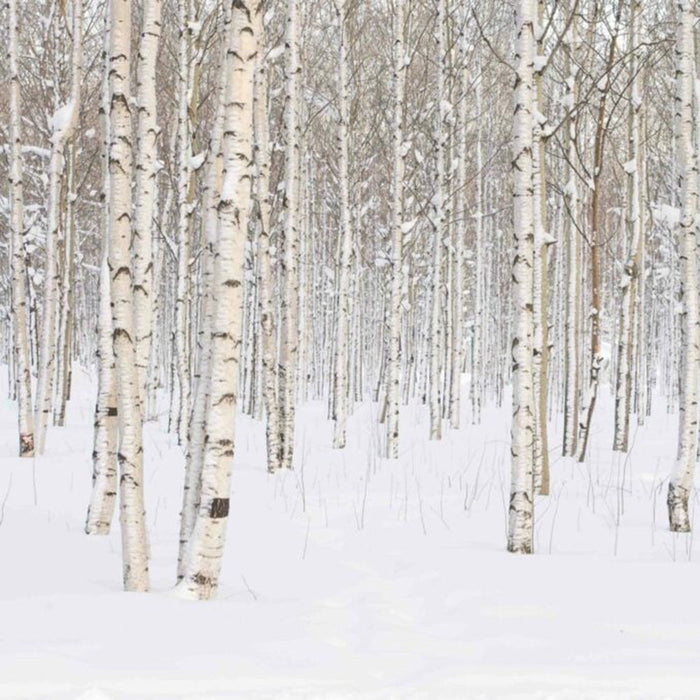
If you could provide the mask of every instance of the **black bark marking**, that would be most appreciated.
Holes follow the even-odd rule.
[[[215,498],[211,500],[210,511],[210,518],[215,519],[224,518],[228,516],[230,499],[228,498]]]

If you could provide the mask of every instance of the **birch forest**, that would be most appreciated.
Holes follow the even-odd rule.
[[[687,0],[2,0],[0,30],[0,615],[8,637],[0,640],[0,697],[93,700],[157,698],[692,698],[700,682],[700,609],[696,607],[699,428],[700,4]]]

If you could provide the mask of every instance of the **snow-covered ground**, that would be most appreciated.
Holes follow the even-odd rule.
[[[536,556],[511,556],[504,551],[509,468],[509,409],[487,409],[482,424],[472,427],[465,405],[465,427],[436,443],[428,443],[427,412],[421,407],[403,411],[402,459],[395,464],[376,458],[382,428],[376,424],[376,405],[360,405],[349,422],[348,449],[334,452],[324,404],[315,402],[299,410],[296,472],[272,478],[265,473],[263,428],[249,418],[239,420],[229,536],[219,599],[209,603],[184,601],[172,595],[184,459],[173,438],[158,425],[147,425],[145,441],[152,594],[122,593],[119,524],[108,538],[89,538],[82,532],[90,488],[94,390],[79,369],[66,429],[51,428],[45,456],[33,462],[16,459],[15,406],[0,399],[0,698],[68,700],[205,700],[279,698],[700,698],[700,552],[692,535],[672,535],[666,528],[665,486],[675,448],[677,418],[658,400],[653,418],[639,430],[633,421],[633,448],[627,457],[612,454],[612,401],[604,387],[586,466],[560,459],[560,418],[552,424],[552,496],[537,501]],[[6,372],[3,368],[0,393],[6,397]]]

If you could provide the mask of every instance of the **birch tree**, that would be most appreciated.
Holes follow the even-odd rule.
[[[615,428],[612,449],[624,452],[628,450],[631,402],[634,341],[634,330],[637,323],[635,316],[642,248],[640,174],[640,112],[642,104],[639,89],[638,41],[641,4],[640,0],[630,0],[630,24],[629,41],[631,54],[629,63],[630,79],[630,102],[628,110],[628,147],[625,168],[627,183],[626,197],[627,201],[625,228],[629,238],[627,257],[624,265],[621,283],[622,295],[620,310],[615,406]]]
[[[134,320],[136,363],[139,381],[139,395],[143,414],[146,410],[146,403],[152,321],[153,292],[152,277],[152,227],[155,199],[157,164],[157,138],[156,61],[160,36],[161,20],[161,0],[144,0],[142,24],[137,57],[136,88],[137,116],[133,238],[134,290]]]
[[[336,327],[336,343],[334,377],[333,383],[335,394],[334,406],[335,414],[335,426],[333,444],[335,448],[345,448],[348,395],[348,378],[350,309],[349,288],[351,267],[352,245],[349,181],[349,93],[350,89],[348,71],[348,33],[347,29],[349,5],[349,0],[336,0],[336,10],[338,17],[340,39],[339,43],[338,72],[338,95],[339,99],[338,138],[340,199],[340,256],[338,262],[339,277],[338,288],[338,315]]]
[[[298,16],[298,0],[288,0],[285,45],[287,59],[284,116],[285,147],[284,231],[284,256],[282,262],[284,285],[281,307],[282,334],[278,369],[280,404],[280,441],[282,448],[282,468],[291,469],[293,464],[297,359],[298,355],[298,293],[299,281],[298,264],[299,232],[298,228],[299,188],[300,129],[298,121],[299,87],[300,66],[297,28]]]
[[[120,516],[124,588],[129,591],[144,591],[148,589],[148,562],[143,483],[143,450],[141,414],[134,334],[131,241],[132,199],[131,185],[132,169],[130,72],[131,60],[131,0],[110,0],[110,80],[109,223],[110,244],[109,255],[110,287],[113,321],[113,348],[116,366],[117,400],[119,435],[118,447]]]
[[[25,237],[24,220],[20,85],[18,70],[19,43],[17,19],[17,0],[6,0],[6,10],[8,25],[8,64],[10,72],[10,110],[9,119],[10,141],[10,170],[9,177],[10,231],[12,255],[12,303],[14,354],[16,373],[16,390],[18,405],[19,457],[34,457],[34,430],[32,408],[31,365],[26,291],[27,275],[25,260]]]
[[[255,59],[257,47],[252,19],[257,9],[250,0],[233,0],[231,7],[232,34],[225,69],[227,75],[223,145],[224,158],[222,187],[218,211],[219,229],[215,261],[214,284],[216,299],[210,339],[211,355],[211,384],[199,511],[193,533],[184,576],[180,589],[184,596],[202,599],[212,598],[217,590],[229,510],[230,480],[233,457],[241,324],[243,259],[251,188],[252,164],[253,115],[252,111]]]
[[[700,334],[698,308],[697,230],[696,223],[698,200],[698,171],[693,138],[694,115],[693,110],[694,24],[693,2],[689,0],[677,0],[677,29],[675,53],[676,63],[676,85],[675,116],[677,169],[680,192],[681,215],[678,234],[680,247],[682,323],[683,339],[681,358],[681,398],[679,408],[678,452],[674,469],[669,482],[667,501],[671,531],[687,533],[691,529],[688,508],[689,495],[692,488],[697,445],[698,419],[697,395],[698,363],[700,356]]]
[[[259,4],[254,17],[258,47],[254,99],[255,159],[256,163],[255,194],[258,207],[258,252],[260,268],[260,315],[262,355],[262,378],[266,417],[267,467],[270,474],[282,467],[280,423],[280,400],[277,389],[275,296],[271,244],[270,145],[267,103],[268,95],[268,81],[267,60],[264,55],[265,37],[262,4]]]
[[[71,91],[69,101],[55,112],[51,120],[51,153],[49,167],[49,188],[48,221],[45,246],[46,260],[40,354],[35,412],[35,448],[39,455],[44,452],[48,420],[52,410],[55,368],[56,364],[56,314],[58,289],[57,244],[60,222],[61,179],[65,165],[64,155],[67,144],[74,135],[78,122],[82,73],[82,33],[83,9],[82,0],[72,0],[72,28]]]
[[[116,371],[114,358],[110,284],[109,249],[110,218],[109,213],[110,186],[109,175],[109,153],[111,140],[109,127],[110,93],[109,77],[111,56],[110,51],[111,19],[109,0],[106,6],[104,19],[103,74],[99,112],[102,141],[100,154],[102,183],[100,202],[102,208],[100,221],[101,259],[98,292],[99,296],[97,322],[97,375],[98,387],[94,423],[92,460],[93,464],[92,489],[85,528],[86,534],[109,534],[117,496],[117,434]]]
[[[403,242],[404,234],[404,200],[403,196],[405,165],[408,149],[404,141],[404,96],[408,62],[404,44],[405,26],[405,0],[397,0],[394,5],[393,24],[393,73],[392,77],[393,93],[392,174],[391,231],[392,239],[391,282],[389,314],[387,391],[387,458],[397,459],[399,455],[400,382],[401,374],[401,315],[404,280]]]
[[[516,6],[515,18],[516,26],[514,109],[512,138],[513,152],[514,255],[512,268],[513,300],[515,312],[512,359],[513,416],[511,430],[511,480],[508,534],[508,550],[517,553],[533,553],[534,492],[533,473],[534,400],[533,391],[533,311],[532,306],[534,247],[532,169],[532,128],[534,45],[534,14],[531,0],[519,0]]]

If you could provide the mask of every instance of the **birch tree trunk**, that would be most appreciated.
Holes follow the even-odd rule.
[[[282,262],[284,277],[284,292],[281,303],[282,331],[278,376],[281,407],[280,419],[282,454],[282,468],[292,469],[293,463],[295,420],[295,393],[298,346],[298,246],[298,233],[300,132],[298,117],[300,64],[297,29],[298,13],[298,0],[288,0],[286,39],[287,64],[286,69],[285,122],[286,147],[285,153],[284,232],[284,258]]]
[[[512,269],[513,298],[515,314],[512,347],[512,363],[513,417],[511,431],[511,481],[508,535],[508,550],[517,553],[533,553],[534,496],[533,471],[534,400],[532,381],[533,375],[533,311],[532,304],[533,282],[534,242],[532,173],[532,127],[534,40],[533,27],[535,19],[531,0],[519,0],[516,6],[516,75],[514,92],[513,143],[513,162],[514,237],[515,251]]]
[[[223,38],[219,80],[217,87],[217,107],[208,152],[202,205],[204,246],[203,257],[202,290],[203,294],[200,351],[194,400],[189,431],[190,437],[186,449],[186,465],[180,533],[177,577],[180,581],[185,575],[190,538],[195,524],[201,496],[201,479],[205,449],[207,412],[209,403],[211,382],[211,345],[210,341],[214,306],[214,262],[216,254],[219,218],[218,213],[223,172],[224,155],[222,148],[226,102],[226,53],[229,47],[230,8],[226,5],[225,33]]]
[[[60,216],[61,179],[65,164],[64,154],[67,143],[72,139],[78,123],[82,74],[82,0],[72,0],[72,28],[73,42],[71,62],[71,93],[69,102],[55,112],[52,119],[51,152],[49,168],[49,189],[48,222],[46,238],[46,267],[44,275],[44,293],[40,353],[35,414],[35,449],[39,455],[44,452],[49,416],[52,412],[55,365],[56,361],[56,319],[57,297],[59,282],[57,260],[57,241],[59,234]]]
[[[405,162],[408,150],[404,142],[404,99],[407,65],[404,46],[405,0],[397,0],[394,5],[393,70],[393,111],[392,158],[393,162],[391,215],[392,221],[391,296],[389,311],[388,355],[387,376],[387,458],[398,459],[399,453],[400,391],[402,349],[401,344],[401,315],[404,283],[403,256],[403,230],[404,208],[403,199]]]
[[[577,136],[576,88],[577,70],[575,59],[575,52],[577,40],[577,23],[575,15],[571,21],[568,41],[565,45],[566,56],[565,105],[567,112],[564,134],[566,153],[564,163],[564,204],[566,211],[564,218],[564,236],[566,244],[567,284],[564,342],[565,382],[563,456],[575,457],[577,450],[577,433],[580,399],[580,384],[579,380],[580,364],[580,338],[581,250],[580,236],[576,224],[578,217],[578,201],[577,174],[574,166],[577,156],[576,140]]]
[[[175,343],[179,397],[177,426],[178,440],[181,445],[186,445],[191,396],[190,369],[190,356],[188,340],[191,240],[191,226],[192,208],[188,201],[191,171],[190,162],[191,157],[190,128],[188,109],[190,101],[191,30],[189,20],[190,0],[178,0],[178,18],[179,32],[178,55],[177,138],[177,189],[178,211],[177,229],[178,237],[178,254],[177,281],[175,307]]]
[[[241,342],[241,312],[243,281],[243,258],[246,238],[251,187],[253,114],[252,109],[256,43],[252,18],[256,10],[251,0],[233,0],[231,7],[232,34],[226,65],[227,76],[223,146],[224,155],[223,178],[219,208],[219,235],[215,261],[214,284],[216,299],[210,339],[211,355],[211,380],[200,506],[193,534],[181,591],[187,597],[206,599],[213,597],[217,591],[229,509],[231,467],[233,461],[239,354]]]
[[[99,113],[102,135],[101,161],[102,185],[100,200],[102,213],[101,228],[102,259],[100,268],[97,331],[98,394],[95,411],[92,459],[93,463],[92,488],[85,529],[86,534],[109,534],[117,495],[117,437],[116,372],[112,337],[113,331],[111,304],[109,260],[109,237],[110,227],[109,204],[110,181],[109,170],[109,152],[111,140],[109,127],[110,89],[109,85],[111,16],[108,0],[104,21],[103,74],[102,94]]]
[[[621,280],[622,296],[620,311],[615,404],[615,423],[613,450],[624,452],[628,450],[632,386],[635,315],[638,281],[641,258],[641,243],[642,239],[640,201],[640,161],[639,154],[641,101],[638,82],[638,61],[636,47],[639,34],[640,0],[631,0],[630,5],[630,102],[628,116],[628,148],[625,169],[627,177],[627,202],[626,231],[629,238],[627,256]]]
[[[31,381],[31,366],[26,287],[27,281],[24,221],[20,86],[18,71],[19,44],[17,20],[17,0],[7,0],[6,7],[8,22],[8,54],[10,98],[9,130],[10,134],[10,162],[9,181],[10,229],[12,256],[12,310],[16,392],[18,407],[19,457],[34,457],[34,424],[32,412]]]
[[[110,167],[109,208],[110,242],[109,260],[113,324],[113,345],[116,367],[118,422],[119,428],[118,460],[120,471],[120,515],[124,586],[126,591],[144,591],[148,589],[148,563],[143,482],[143,460],[142,427],[134,337],[131,238],[132,195],[131,188],[132,165],[130,87],[131,39],[131,0],[111,0],[110,73]]]
[[[275,305],[275,293],[272,269],[271,237],[270,154],[267,102],[268,84],[266,59],[263,55],[265,47],[265,38],[262,6],[259,4],[254,17],[258,48],[254,98],[254,114],[256,174],[254,188],[258,206],[259,225],[258,250],[260,269],[260,319],[262,339],[262,377],[266,416],[267,468],[270,473],[282,468],[280,425],[280,401],[277,391],[277,381]]]
[[[446,203],[446,191],[448,148],[448,114],[450,106],[447,100],[446,84],[448,59],[446,30],[447,14],[446,0],[438,0],[436,27],[438,70],[437,90],[438,112],[438,122],[435,137],[435,146],[437,167],[435,203],[433,264],[431,286],[430,361],[429,393],[430,425],[430,440],[440,439],[442,432],[441,384],[442,322],[441,317],[443,248],[445,235],[447,228]]]
[[[547,120],[543,113],[542,71],[546,65],[543,43],[544,21],[544,0],[537,0],[538,9],[536,45],[537,57],[544,66],[534,73],[533,126],[533,216],[534,238],[533,299],[534,332],[533,339],[533,389],[535,405],[534,460],[534,479],[536,492],[546,496],[549,492],[549,469],[547,411],[548,369],[548,240],[546,217],[545,129]]]
[[[591,332],[589,372],[584,411],[581,418],[578,451],[578,461],[583,462],[585,458],[592,420],[597,398],[601,370],[603,366],[604,358],[601,353],[600,335],[602,310],[600,289],[601,275],[599,256],[600,243],[599,238],[601,191],[605,141],[607,134],[606,112],[607,100],[611,90],[612,77],[623,2],[618,2],[608,52],[605,78],[601,92],[596,118],[593,160],[592,187],[590,210],[591,288]]]
[[[338,262],[339,277],[338,292],[338,315],[336,327],[336,342],[334,378],[335,401],[334,399],[335,419],[333,444],[334,448],[344,448],[346,441],[346,429],[348,406],[348,384],[349,358],[348,348],[350,324],[350,306],[349,291],[352,251],[352,239],[349,185],[349,101],[348,56],[348,0],[338,0],[337,11],[339,18],[340,40],[338,61],[339,67],[339,111],[338,136],[340,199],[340,256]]]
[[[676,112],[675,116],[677,168],[681,191],[680,195],[681,213],[679,236],[681,267],[681,297],[684,338],[681,360],[681,385],[682,391],[679,414],[678,452],[674,469],[669,482],[667,501],[671,531],[688,533],[691,527],[688,511],[688,501],[693,482],[697,440],[697,369],[700,356],[700,333],[698,313],[698,286],[696,217],[698,202],[698,173],[693,140],[693,123],[694,3],[689,0],[677,0],[676,72]]]
[[[134,291],[134,339],[142,416],[146,411],[146,405],[150,346],[152,334],[153,296],[152,226],[155,200],[157,165],[157,136],[156,64],[160,34],[161,0],[145,0],[142,10],[143,18],[137,58],[136,87],[137,118],[135,178],[133,239]]]

